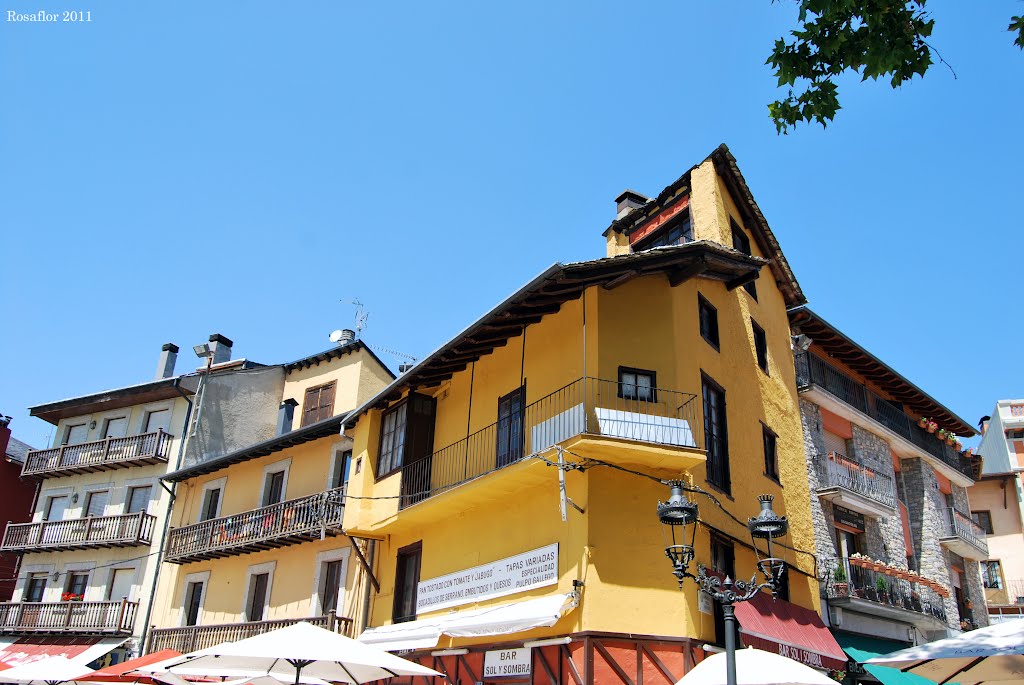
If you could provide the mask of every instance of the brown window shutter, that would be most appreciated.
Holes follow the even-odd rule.
[[[320,387],[312,388],[306,390],[303,409],[301,428],[317,421],[317,417],[319,412],[319,403]]]
[[[321,387],[319,395],[319,411],[317,420],[324,420],[333,416],[333,406],[335,397],[336,383],[334,382]]]

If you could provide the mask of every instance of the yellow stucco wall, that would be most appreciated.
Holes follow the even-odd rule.
[[[293,399],[298,403],[293,419],[293,429],[300,427],[306,389],[329,383],[333,381],[337,382],[333,411],[335,416],[347,413],[363,403],[392,381],[392,377],[363,348],[356,351],[310,367],[292,370],[286,374],[282,400]]]
[[[794,568],[790,575],[792,601],[819,610],[817,585],[813,578],[813,529],[789,331],[783,297],[766,267],[755,300],[742,288],[728,291],[722,282],[696,278],[673,288],[663,275],[637,278],[612,290],[592,286],[581,299],[573,300],[432,391],[438,399],[434,447],[435,452],[495,422],[498,399],[526,381],[527,406],[585,375],[616,382],[620,365],[656,371],[659,388],[694,394],[698,426],[702,419],[700,400],[702,371],[726,389],[732,493],[716,493],[725,508],[742,519],[757,512],[756,495],[767,492],[776,496],[776,511],[790,515],[792,532],[783,542],[807,553],[778,551]],[[557,542],[560,548],[558,591],[569,591],[575,578],[587,581],[581,607],[553,627],[522,634],[523,639],[586,630],[712,637],[712,616],[699,612],[692,583],[680,595],[663,553],[664,543],[654,504],[668,495],[665,486],[643,478],[601,467],[567,474],[568,493],[587,513],[571,511],[563,523],[559,513],[556,470],[527,460],[399,511],[396,499],[363,500],[346,510],[345,528],[382,538],[377,571],[382,586],[372,605],[371,626],[391,622],[397,549],[420,540],[423,544],[421,579],[427,579]],[[709,163],[694,171],[696,237],[731,244],[730,215],[739,223],[739,213]],[[350,481],[350,493],[391,499],[401,490],[398,473],[374,482],[381,412],[373,409],[361,418],[353,431],[354,455],[363,462],[362,472]],[[721,348],[718,352],[698,335],[697,292],[718,308]],[[708,498],[696,496],[707,524],[741,541],[749,538],[744,526],[732,520]],[[777,434],[781,485],[764,475],[762,422]],[[749,317],[753,316],[765,331],[769,350],[769,374],[757,368]],[[710,491],[701,465],[687,473],[661,464],[657,476],[689,477]],[[737,570],[749,577],[755,568],[752,550],[735,544]],[[550,587],[484,602],[491,605],[555,592]],[[709,562],[709,536],[705,529],[698,532],[698,561]]]
[[[991,517],[993,534],[987,536],[989,559],[1000,561],[1004,583],[1004,590],[986,590],[990,603],[1015,603],[1016,594],[1011,595],[1006,592],[1006,585],[1013,580],[1019,585],[1024,585],[1024,531],[1022,531],[1021,516],[1016,492],[1017,478],[1010,477],[984,479],[975,483],[968,490],[971,511],[988,510]]]

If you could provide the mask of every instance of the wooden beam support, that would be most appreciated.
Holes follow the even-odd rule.
[[[640,270],[631,270],[604,284],[602,287],[607,290],[612,290],[624,284],[640,275]]]
[[[708,269],[708,264],[703,258],[686,266],[673,270],[668,273],[669,283],[671,287],[675,287],[688,280],[699,275]]]
[[[372,569],[363,554],[361,550],[356,542],[357,538],[348,535],[351,544],[361,565],[366,572],[371,583],[378,594],[380,591],[380,585],[374,574]]]
[[[756,280],[759,276],[759,271],[754,270],[726,282],[726,287],[729,292]]]

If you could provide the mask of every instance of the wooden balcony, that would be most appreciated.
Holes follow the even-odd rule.
[[[354,638],[352,631],[353,622],[351,618],[336,616],[333,612],[327,615],[316,617],[222,624],[189,626],[173,628],[151,628],[147,653],[151,653],[165,649],[171,649],[184,653],[206,648],[227,641],[235,641],[250,637],[305,621],[317,626]]]
[[[331,490],[240,513],[169,530],[165,553],[165,562],[182,563],[249,553],[317,539],[323,535],[332,536],[341,534],[344,509],[344,488]]]
[[[150,544],[156,517],[143,512],[131,514],[18,524],[8,523],[0,548],[0,552],[18,552],[119,547],[127,547]]]
[[[0,634],[103,635],[132,634],[138,603],[125,600],[118,601],[88,602],[73,601],[49,603],[36,602],[0,603]]]
[[[168,454],[173,436],[159,430],[155,432],[119,438],[109,438],[102,440],[72,445],[64,445],[53,449],[28,451],[21,475],[38,477],[93,472],[168,461]]]

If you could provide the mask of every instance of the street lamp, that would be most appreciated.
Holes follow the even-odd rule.
[[[749,518],[747,524],[758,560],[757,565],[766,582],[756,583],[756,573],[747,581],[708,575],[706,567],[699,563],[697,576],[688,571],[694,557],[694,544],[699,506],[685,497],[682,481],[669,481],[670,495],[666,502],[658,502],[657,511],[660,522],[668,528],[671,542],[664,551],[672,563],[673,571],[681,589],[686,578],[694,579],[701,591],[720,603],[724,615],[727,662],[727,685],[736,685],[735,603],[751,600],[762,588],[774,593],[779,589],[785,566],[784,560],[772,556],[772,540],[786,534],[788,527],[787,517],[776,515],[772,507],[773,497],[767,494],[759,496],[760,510],[756,516]],[[767,555],[763,557],[757,546],[758,539],[767,540]],[[687,543],[687,529],[692,526]]]

